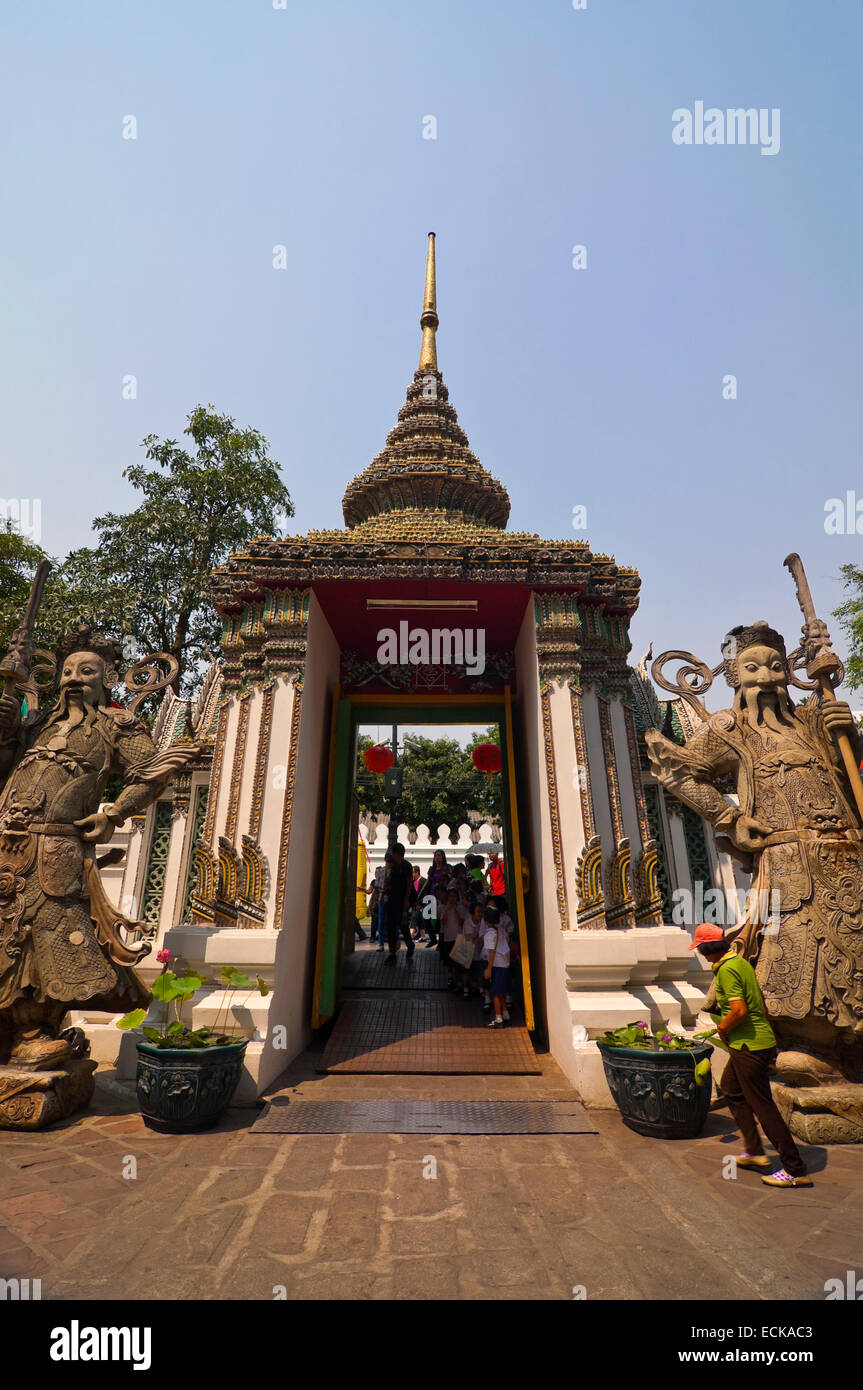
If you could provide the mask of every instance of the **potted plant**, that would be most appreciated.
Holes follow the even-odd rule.
[[[710,1059],[713,1049],[705,1040],[710,1032],[689,1038],[671,1033],[665,1024],[652,1034],[648,1022],[641,1021],[607,1032],[597,1040],[608,1084],[626,1125],[637,1132],[650,1137],[673,1138],[695,1137],[704,1127],[712,1093]]]
[[[143,1039],[136,1042],[138,1057],[136,1077],[137,1096],[145,1122],[153,1127],[171,1132],[186,1132],[213,1126],[229,1103],[239,1082],[250,1034],[228,1024],[236,990],[248,991],[241,1004],[245,1004],[253,991],[267,996],[269,989],[259,976],[254,982],[232,965],[221,969],[221,980],[231,988],[212,1028],[191,1029],[180,1019],[181,1008],[208,980],[193,969],[178,974],[168,968],[173,953],[165,949],[156,956],[164,969],[152,986],[153,997],[164,1005],[163,1027],[143,1026]],[[117,1021],[120,1029],[139,1028],[149,1011],[140,1007]]]

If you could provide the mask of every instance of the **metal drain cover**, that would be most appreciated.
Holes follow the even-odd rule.
[[[406,1134],[560,1134],[597,1132],[583,1106],[576,1101],[440,1101],[387,1101],[325,1102],[276,1099],[268,1104],[267,1108],[251,1128],[250,1133],[381,1133]]]

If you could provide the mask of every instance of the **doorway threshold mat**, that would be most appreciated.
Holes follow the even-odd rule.
[[[251,1128],[250,1133],[289,1134],[387,1133],[392,1134],[593,1134],[597,1131],[584,1107],[576,1101],[406,1101],[294,1101],[279,1098],[271,1102]]]
[[[389,964],[389,953],[370,950],[354,952],[345,958],[342,979],[342,989],[347,990],[446,990],[450,978],[437,953],[418,946],[410,958],[406,950],[401,950],[397,953],[395,966]]]
[[[486,1016],[473,1000],[381,999],[347,1001],[343,1004],[317,1069],[329,1073],[384,1074],[541,1075],[541,1069],[526,1028],[515,1025],[489,1030]]]

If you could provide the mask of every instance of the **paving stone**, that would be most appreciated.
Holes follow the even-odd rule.
[[[363,1191],[381,1193],[386,1191],[389,1173],[387,1165],[381,1164],[375,1167],[352,1167],[335,1169],[331,1175],[332,1188],[337,1192],[354,1191]]]
[[[315,1190],[325,1185],[330,1178],[337,1152],[340,1136],[321,1136],[301,1135],[287,1137],[293,1140],[289,1149],[283,1136],[272,1136],[281,1140],[287,1151],[283,1164],[274,1176],[275,1185],[280,1188],[288,1187],[294,1190]]]
[[[459,1296],[458,1271],[451,1257],[432,1254],[420,1256],[404,1256],[396,1258],[394,1262],[393,1280],[399,1300],[417,1299],[456,1300]]]
[[[217,1174],[201,1193],[201,1201],[204,1207],[208,1208],[228,1202],[236,1202],[253,1196],[260,1190],[261,1176],[255,1169],[242,1168]]]
[[[298,1300],[355,1301],[367,1298],[367,1289],[370,1272],[368,1264],[363,1260],[296,1270],[290,1298]],[[395,1296],[404,1297],[399,1288]]]
[[[314,1213],[319,1209],[319,1203],[312,1197],[277,1195],[266,1198],[249,1239],[250,1246],[278,1255],[295,1255],[301,1252],[307,1240],[310,1222]]]
[[[399,1256],[414,1254],[449,1254],[457,1250],[458,1244],[456,1224],[457,1217],[444,1217],[424,1220],[413,1218],[394,1221],[391,1226],[391,1248],[394,1255]]]
[[[297,1279],[297,1270],[268,1255],[251,1248],[244,1252],[224,1273],[219,1286],[219,1297],[225,1299],[259,1300],[264,1302],[281,1301],[274,1292],[283,1290],[286,1303],[294,1298]]]
[[[346,1142],[340,1153],[339,1162],[344,1166],[381,1165],[399,1156],[399,1146],[393,1137],[383,1134],[350,1134],[345,1136]]]
[[[327,1221],[320,1248],[320,1259],[324,1261],[337,1259],[346,1260],[372,1256],[375,1252],[378,1240],[380,1197],[367,1193],[334,1194],[329,1204]]]
[[[426,1179],[417,1176],[415,1170],[407,1179],[402,1170],[398,1175],[394,1175],[386,1198],[387,1207],[396,1218],[431,1215],[453,1205],[452,1189],[444,1178]]]

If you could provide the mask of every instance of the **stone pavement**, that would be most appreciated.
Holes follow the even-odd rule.
[[[42,1298],[273,1299],[282,1286],[288,1299],[494,1299],[569,1300],[580,1285],[589,1299],[824,1299],[824,1280],[863,1267],[863,1149],[805,1150],[816,1182],[813,1190],[771,1191],[750,1172],[723,1180],[722,1160],[740,1147],[726,1112],[713,1111],[702,1138],[674,1143],[643,1139],[624,1128],[616,1112],[596,1111],[597,1135],[520,1136],[250,1135],[257,1111],[231,1110],[218,1128],[195,1136],[163,1136],[146,1128],[137,1113],[132,1086],[101,1072],[94,1111],[43,1134],[0,1133],[0,1275],[42,1279]],[[319,1075],[314,1053],[305,1053],[273,1092],[308,1099],[573,1099],[572,1089],[550,1058],[542,1054],[542,1077],[398,1077]]]

